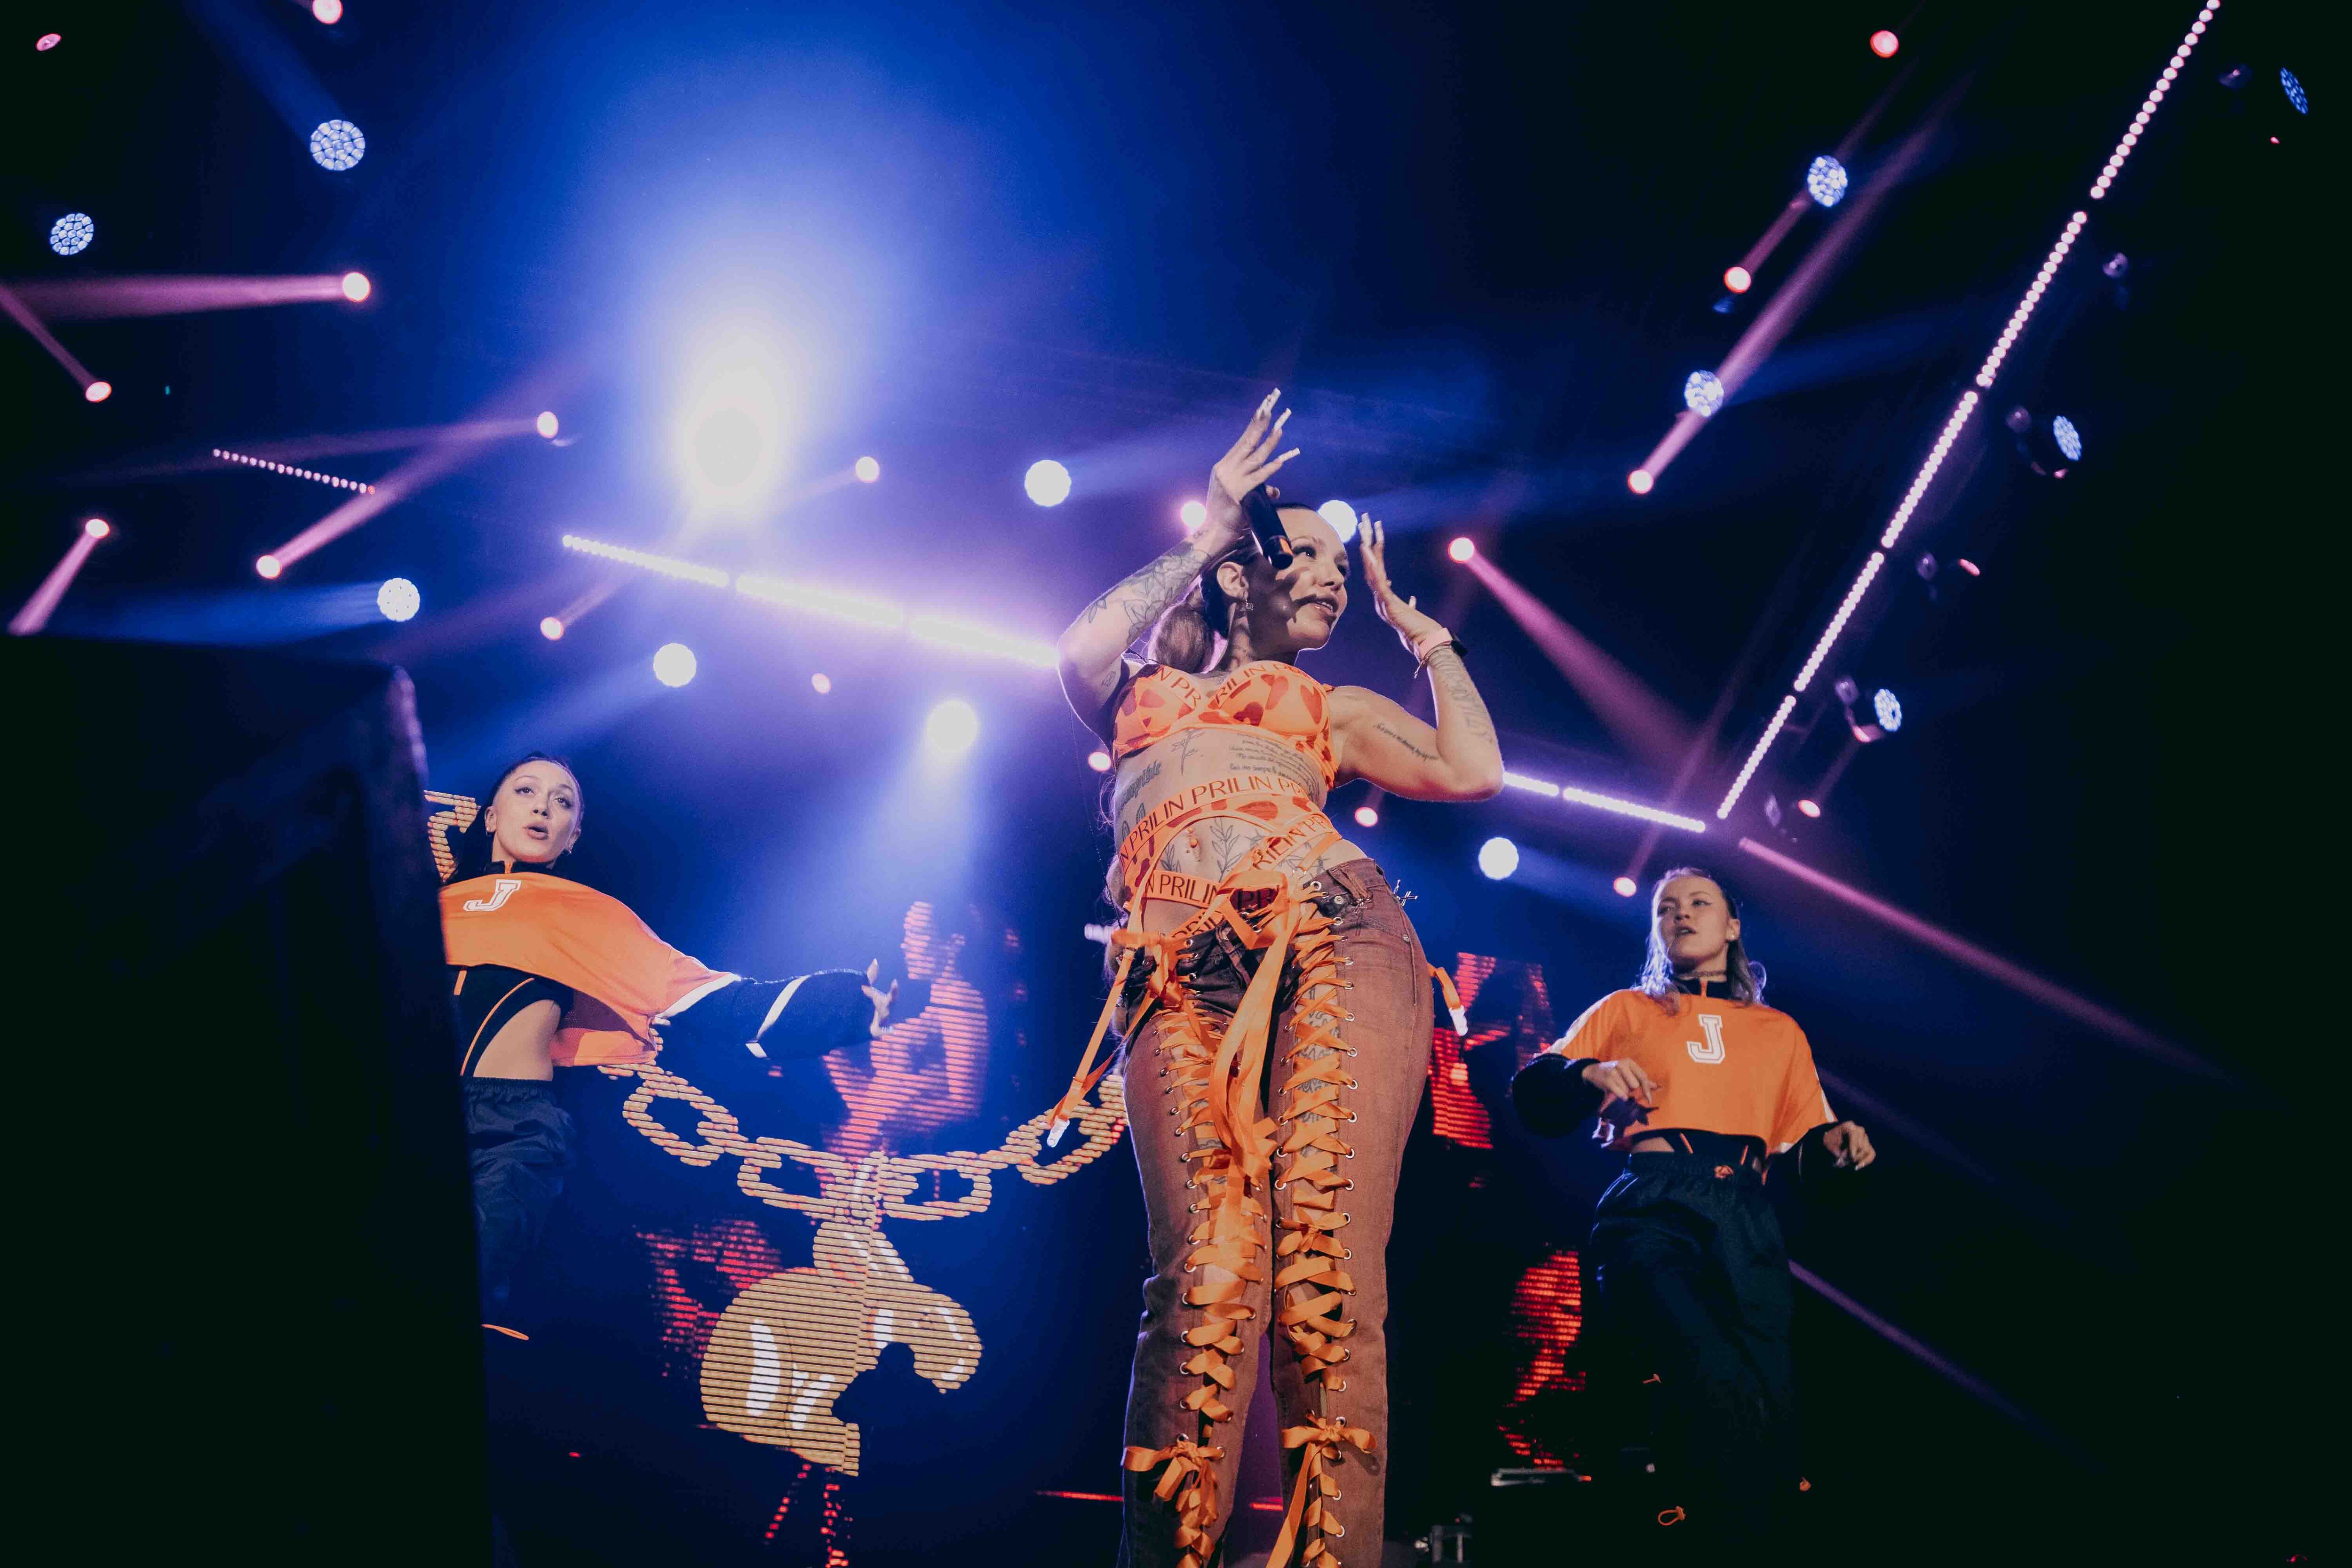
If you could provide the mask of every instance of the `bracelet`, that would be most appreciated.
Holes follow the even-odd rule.
[[[1434,652],[1447,644],[1454,636],[1451,631],[1442,626],[1436,626],[1429,633],[1409,642],[1408,648],[1414,656],[1418,664],[1424,664]]]
[[[1449,636],[1445,641],[1432,647],[1419,658],[1416,674],[1425,672],[1431,660],[1439,653],[1449,649],[1466,660],[1467,647],[1460,639]]]

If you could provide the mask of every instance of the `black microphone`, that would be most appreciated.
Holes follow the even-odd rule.
[[[1261,549],[1277,571],[1287,569],[1292,561],[1293,554],[1274,499],[1268,495],[1266,487],[1262,484],[1245,493],[1242,499],[1242,506]]]

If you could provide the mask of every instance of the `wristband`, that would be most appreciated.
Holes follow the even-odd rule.
[[[1453,633],[1442,626],[1436,626],[1422,637],[1412,641],[1408,646],[1419,665],[1425,665],[1428,658],[1453,640]]]
[[[1417,671],[1425,671],[1431,659],[1439,652],[1450,649],[1459,657],[1466,658],[1467,649],[1465,644],[1449,634],[1444,640],[1417,654]]]

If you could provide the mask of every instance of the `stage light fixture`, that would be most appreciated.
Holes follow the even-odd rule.
[[[398,623],[412,620],[421,607],[421,594],[416,585],[407,578],[396,576],[384,581],[378,589],[375,598],[377,607],[386,619]]]
[[[1032,464],[1024,476],[1024,489],[1029,499],[1038,506],[1050,508],[1061,504],[1071,492],[1071,476],[1064,465],[1055,460],[1045,459]]]
[[[561,426],[557,415],[551,411],[542,411],[537,417],[533,425],[537,432],[543,438],[553,439],[558,434]]]
[[[565,632],[565,625],[560,617],[551,615],[542,618],[539,625],[540,633],[546,639],[551,641],[561,640]]]
[[[322,122],[310,134],[309,148],[314,162],[331,172],[343,172],[354,167],[365,155],[366,141],[359,127],[347,120],[336,119]]]
[[[345,273],[341,280],[341,292],[348,300],[355,303],[363,301],[369,298],[372,292],[372,282],[363,273],[354,271]]]
[[[1360,520],[1356,511],[1347,501],[1331,499],[1317,509],[1318,514],[1332,526],[1340,542],[1344,544],[1353,541],[1358,533]]]
[[[1197,530],[1206,520],[1207,510],[1204,502],[1195,500],[1183,501],[1179,508],[1180,521],[1187,532]]]
[[[1889,734],[1901,730],[1904,720],[1902,706],[1896,695],[1887,689],[1876,689],[1873,697],[1873,710],[1877,719],[1879,727]]]
[[[95,222],[88,214],[71,211],[57,219],[48,232],[48,246],[58,256],[74,256],[89,247],[95,237]]]
[[[1613,879],[1612,884],[1612,889],[1621,897],[1631,899],[1638,892],[1638,884],[1630,875],[1622,875]]]
[[[86,401],[93,404],[104,402],[110,396],[113,389],[110,382],[102,380],[93,380],[85,386],[84,395]]]
[[[1801,798],[1795,802],[1796,809],[1802,815],[1810,818],[1819,818],[1822,815],[1822,808],[1819,804],[1809,798]]]
[[[1472,560],[1477,552],[1475,542],[1466,536],[1460,536],[1451,541],[1447,552],[1449,558],[1458,563],[1465,563]]]
[[[927,750],[935,756],[952,757],[967,752],[976,742],[979,732],[979,717],[970,704],[959,699],[950,699],[934,706],[925,720],[924,742]]]
[[[1112,765],[1112,760],[1108,752],[1098,748],[1089,752],[1087,759],[1087,765],[1093,772],[1101,773],[1108,772]]]
[[[1477,862],[1480,871],[1490,879],[1499,880],[1508,879],[1519,866],[1520,852],[1517,847],[1507,837],[1496,837],[1488,839],[1482,845],[1477,854]]]
[[[877,459],[870,456],[863,456],[856,459],[854,468],[855,476],[860,482],[870,484],[877,482],[880,477],[881,469]]]
[[[109,536],[111,531],[110,524],[103,518],[92,517],[85,521],[83,531],[87,537],[95,540],[101,540]]]
[[[694,679],[698,670],[698,661],[691,649],[680,643],[671,642],[662,646],[652,658],[652,668],[656,678],[663,685],[675,689],[683,687]]]
[[[2308,114],[2307,95],[2298,78],[2289,69],[2282,67],[2279,73],[2282,89],[2289,103],[2298,114]]]
[[[1724,287],[1732,294],[1745,293],[1752,285],[1753,279],[1749,270],[1742,266],[1735,265],[1727,269],[1723,275]]]
[[[49,32],[37,38],[36,44],[37,52],[46,52],[57,47],[61,41],[61,35],[56,32]]]
[[[324,25],[332,26],[341,20],[344,11],[342,0],[312,0],[310,10],[316,20]]]
[[[1627,479],[1629,489],[1636,495],[1645,495],[1651,492],[1654,483],[1654,477],[1647,469],[1638,468],[1630,473]]]
[[[1376,808],[1369,805],[1358,806],[1353,814],[1354,819],[1359,826],[1368,828],[1377,826],[1380,817]]]
[[[1869,41],[1872,51],[1881,58],[1892,58],[1897,52],[1901,44],[1897,35],[1891,30],[1880,28],[1872,35]]]
[[[2080,432],[2072,420],[2063,415],[2053,416],[2051,427],[2053,438],[2061,452],[2070,462],[2080,460],[2083,449]]]
[[[284,566],[275,555],[264,554],[257,559],[255,568],[258,575],[267,580],[276,580],[281,574]]]
[[[1711,417],[1723,405],[1725,395],[1724,385],[1714,372],[1703,369],[1690,373],[1684,384],[1683,395],[1686,407],[1703,418]]]
[[[1976,563],[1965,558],[1956,558],[1954,563],[1966,574],[1973,577],[1981,575],[1981,570]]]
[[[1813,200],[1823,208],[1833,207],[1843,199],[1848,189],[1849,176],[1842,163],[1833,157],[1824,154],[1815,158],[1809,166],[1805,177],[1806,189]]]
[[[829,695],[833,689],[833,683],[829,676],[822,671],[812,674],[811,680],[812,689],[819,695]]]

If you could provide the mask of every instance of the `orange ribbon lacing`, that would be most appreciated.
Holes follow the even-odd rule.
[[[1274,1284],[1277,1296],[1296,1285],[1318,1292],[1302,1300],[1283,1300],[1276,1321],[1300,1358],[1304,1377],[1320,1378],[1349,1353],[1339,1343],[1356,1326],[1340,1316],[1355,1283],[1340,1265],[1349,1253],[1337,1236],[1349,1217],[1339,1209],[1339,1194],[1353,1185],[1339,1167],[1355,1152],[1340,1134],[1340,1126],[1356,1114],[1340,1104],[1342,1090],[1360,1087],[1346,1067],[1352,1055],[1335,1027],[1350,1016],[1340,1005],[1337,935],[1327,920],[1297,939],[1296,956],[1298,978],[1291,1047],[1283,1058],[1289,1074],[1278,1089],[1289,1100],[1282,1124],[1290,1130],[1277,1148],[1277,1189],[1290,1190]]]
[[[1129,1471],[1142,1473],[1165,1461],[1168,1466],[1153,1491],[1163,1501],[1176,1497],[1179,1514],[1177,1543],[1183,1553],[1177,1568],[1202,1568],[1215,1548],[1208,1529],[1217,1518],[1214,1464],[1224,1457],[1222,1447],[1205,1447],[1186,1437],[1158,1450],[1131,1446],[1125,1451],[1124,1465]]]
[[[1294,1544],[1297,1546],[1299,1568],[1340,1568],[1340,1562],[1328,1542],[1346,1534],[1328,1503],[1335,1503],[1341,1498],[1338,1481],[1328,1467],[1340,1459],[1348,1445],[1368,1453],[1374,1447],[1373,1435],[1367,1429],[1349,1426],[1339,1417],[1315,1415],[1307,1424],[1285,1429],[1281,1436],[1284,1447],[1305,1449],[1284,1524],[1270,1553],[1266,1568],[1286,1568]]]

